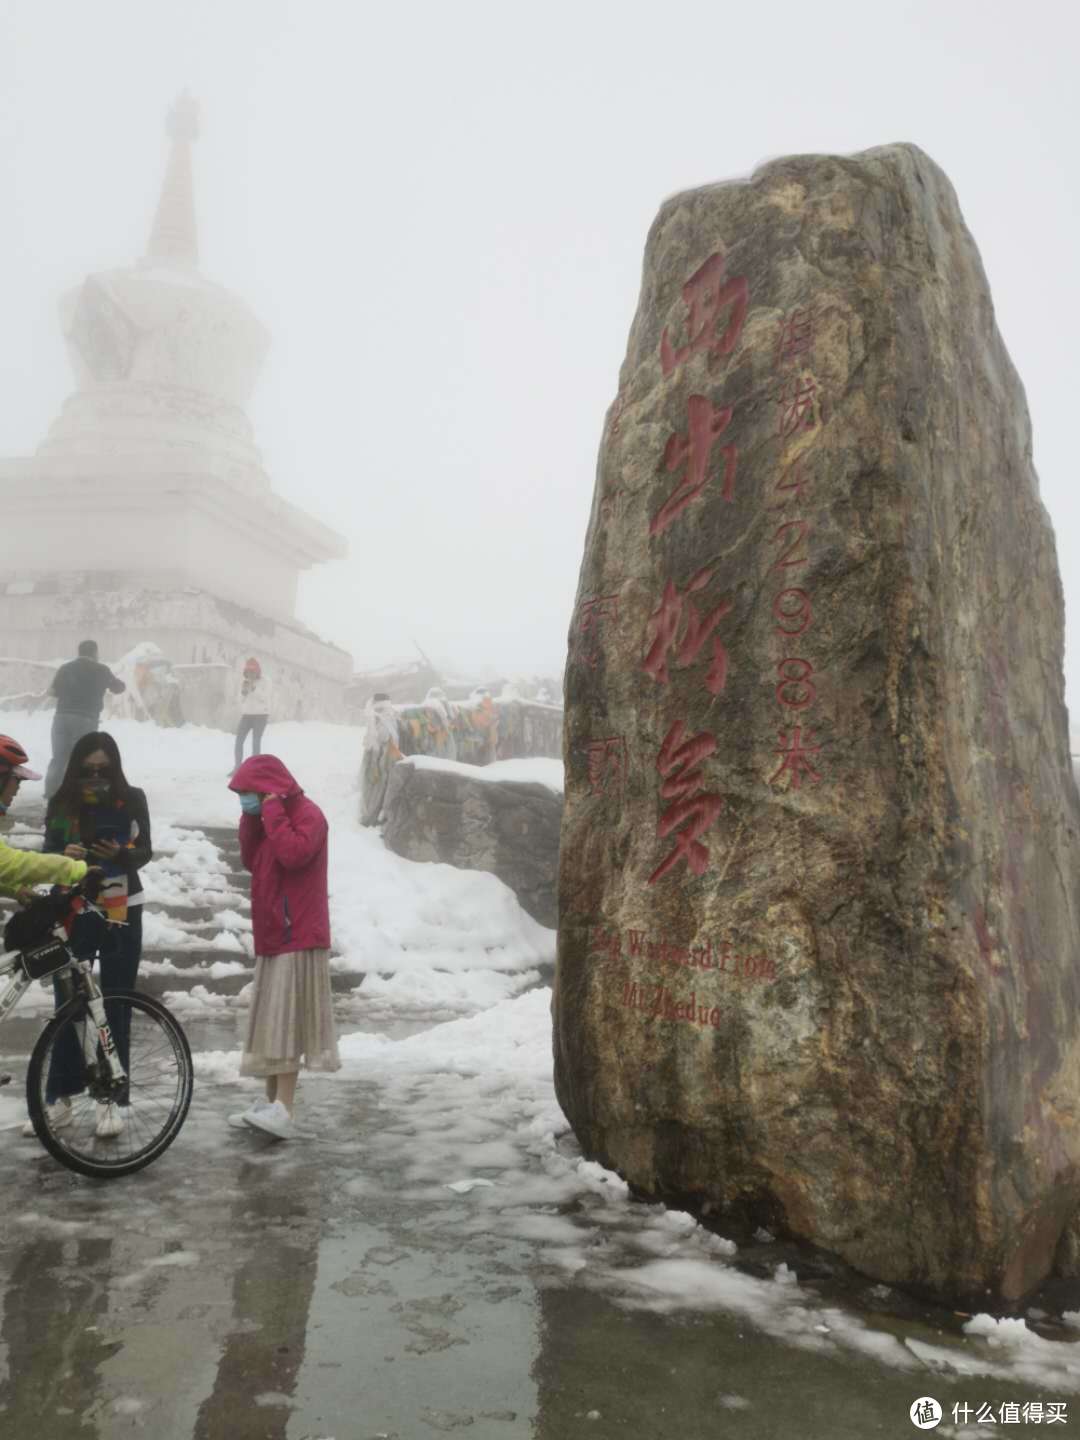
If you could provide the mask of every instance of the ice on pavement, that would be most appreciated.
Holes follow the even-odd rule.
[[[530,1248],[537,1285],[583,1287],[627,1309],[664,1315],[724,1313],[788,1345],[826,1357],[847,1354],[930,1380],[935,1373],[993,1377],[1031,1385],[1060,1395],[1080,1392],[1080,1349],[1033,1333],[1024,1321],[975,1316],[960,1336],[943,1335],[936,1345],[905,1335],[901,1322],[879,1330],[859,1313],[827,1302],[798,1279],[798,1266],[777,1265],[765,1276],[743,1271],[733,1241],[702,1226],[689,1214],[635,1201],[621,1178],[581,1156],[553,1091],[550,989],[536,987],[554,958],[555,936],[524,914],[511,891],[493,876],[401,860],[356,820],[361,731],[348,726],[283,724],[269,727],[265,749],[280,756],[331,821],[330,889],[337,968],[365,975],[353,997],[392,1015],[426,1008],[459,1016],[402,1039],[369,1031],[343,1036],[341,1071],[326,1084],[366,1084],[376,1096],[382,1120],[367,1143],[349,1194],[361,1194],[385,1162],[405,1166],[404,1204],[412,1197],[437,1203],[439,1222],[461,1236],[498,1233]],[[239,808],[225,781],[231,762],[231,736],[193,726],[165,733],[130,721],[111,722],[131,780],[148,791],[157,857],[143,872],[148,898],[214,909],[213,927],[146,916],[147,932],[159,947],[222,949],[222,975],[251,969],[224,954],[244,947],[249,906],[209,838],[179,827],[235,826]],[[258,1086],[238,1076],[239,1051],[213,1050],[194,1055],[198,1085],[222,1087],[223,1112]],[[190,992],[169,991],[165,999],[181,1017],[226,1012],[246,1004],[250,986],[235,997],[216,996],[197,984]],[[29,749],[32,763],[48,760],[50,716],[12,714],[6,724]],[[0,1125],[22,1123],[22,1097],[0,1092]],[[153,1276],[148,1268],[123,1280],[136,1288]],[[180,875],[193,867],[203,883],[193,886]],[[15,1224],[38,1224],[31,1215],[10,1217]],[[732,1394],[720,1403],[735,1411],[740,1398]],[[547,783],[561,789],[552,760]]]

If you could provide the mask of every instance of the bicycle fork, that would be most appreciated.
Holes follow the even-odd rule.
[[[90,966],[83,962],[88,983],[87,1007],[96,1028],[96,1035],[85,1025],[82,1032],[82,1047],[87,1067],[97,1065],[97,1048],[99,1044],[108,1063],[112,1080],[120,1083],[128,1077],[120,1060],[114,1038],[107,1018],[104,999],[90,975]]]

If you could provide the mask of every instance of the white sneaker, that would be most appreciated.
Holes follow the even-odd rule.
[[[282,1140],[292,1138],[294,1131],[292,1118],[284,1105],[279,1100],[264,1105],[259,1109],[248,1113],[244,1118],[247,1125]]]
[[[257,1099],[245,1112],[235,1112],[227,1116],[227,1123],[234,1128],[246,1129],[249,1117],[264,1109],[269,1108],[271,1102],[264,1098]]]
[[[54,1131],[61,1129],[71,1124],[73,1120],[72,1104],[69,1098],[63,1097],[45,1107],[50,1129]],[[32,1119],[27,1119],[22,1128],[22,1136],[29,1138],[36,1138],[36,1133]]]
[[[114,1138],[123,1133],[125,1121],[120,1107],[111,1103],[99,1103],[97,1105],[97,1120],[95,1133],[98,1138]]]

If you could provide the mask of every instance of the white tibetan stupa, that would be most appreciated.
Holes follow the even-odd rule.
[[[0,461],[0,495],[6,513],[20,515],[17,544],[7,545],[0,570],[0,656],[42,661],[72,657],[80,639],[97,638],[103,658],[116,658],[143,642],[154,641],[178,669],[188,719],[224,723],[238,665],[251,653],[273,674],[276,718],[344,719],[344,690],[353,670],[348,653],[321,640],[294,618],[299,571],[346,555],[346,543],[334,531],[273,494],[245,410],[269,345],[269,334],[245,302],[199,273],[191,151],[198,132],[198,108],[185,94],[170,111],[168,167],[145,258],[132,266],[91,275],[61,302],[61,321],[78,384],[34,457]]]

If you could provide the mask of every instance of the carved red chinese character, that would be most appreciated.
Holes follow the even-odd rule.
[[[680,719],[671,726],[658,752],[657,769],[664,778],[660,791],[662,799],[674,799],[676,803],[663,812],[658,822],[657,835],[662,839],[676,832],[675,847],[648,878],[650,886],[684,860],[693,874],[701,876],[707,867],[710,854],[699,838],[715,822],[723,806],[723,798],[714,794],[697,795],[705,780],[699,763],[717,750],[715,736],[705,731],[684,740],[685,724]]]
[[[599,596],[582,601],[579,610],[579,629],[581,657],[588,666],[595,667],[601,656],[600,634],[601,628],[608,621],[618,622],[618,595]]]
[[[625,737],[609,737],[587,743],[585,748],[588,778],[591,792],[596,795],[605,793],[612,778],[616,785],[624,785],[628,770],[628,751]]]
[[[801,727],[794,726],[790,737],[783,731],[779,732],[780,745],[775,752],[783,757],[781,764],[768,782],[773,785],[785,772],[789,773],[791,780],[790,789],[796,790],[800,789],[803,773],[807,773],[813,783],[818,783],[821,778],[814,768],[808,755],[818,752],[821,747],[810,743],[809,731],[804,741]]]
[[[693,394],[688,401],[688,435],[674,434],[668,438],[663,458],[665,469],[675,472],[686,464],[686,475],[654,516],[649,527],[651,536],[661,534],[674,520],[702,491],[707,483],[709,462],[714,444],[726,429],[732,417],[733,407],[714,407],[707,397]],[[731,443],[720,448],[725,460],[722,498],[729,503],[733,501],[737,447]]]
[[[778,434],[785,439],[800,429],[813,429],[816,424],[816,407],[817,381],[812,377],[790,379],[783,387],[777,397],[777,402],[780,407]]]
[[[687,597],[709,584],[716,566],[705,566],[691,578],[684,591],[680,592],[670,579],[666,582],[660,604],[649,618],[647,639],[651,642],[641,669],[660,684],[669,682],[668,660],[670,650],[675,649],[674,662],[681,668],[693,663],[722,618],[732,610],[732,601],[723,600],[703,616]],[[726,686],[728,654],[720,638],[713,636],[713,658],[704,682],[707,690],[714,695],[721,693]],[[685,613],[686,620],[684,632],[676,650],[676,639]]]
[[[779,369],[807,354],[813,345],[814,333],[814,316],[812,311],[804,308],[795,308],[781,321],[776,350],[775,368]]]
[[[683,286],[682,296],[689,309],[687,325],[688,342],[677,350],[673,345],[666,326],[662,334],[660,349],[662,373],[666,377],[679,365],[702,350],[718,356],[730,354],[737,342],[745,319],[749,298],[748,281],[742,276],[723,279],[726,262],[721,252],[710,257]],[[718,323],[725,306],[732,306],[726,329],[718,333]]]

